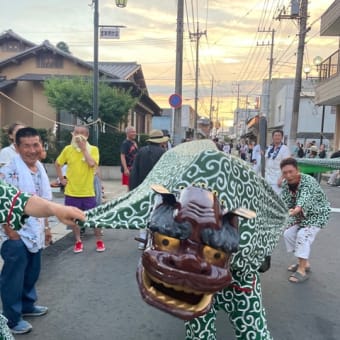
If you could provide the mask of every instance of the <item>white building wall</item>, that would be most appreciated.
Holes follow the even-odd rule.
[[[293,86],[287,84],[282,87],[278,87],[278,93],[272,93],[272,97],[275,102],[273,103],[274,111],[274,115],[272,115],[273,122],[270,125],[270,127],[282,127],[283,131],[284,131],[284,135],[289,135],[290,127],[289,121],[290,123],[292,115],[291,113],[292,111],[293,97]]]
[[[188,105],[183,105],[182,107],[181,126],[183,128],[193,128],[194,126],[194,115],[191,111],[191,107]]]
[[[273,79],[271,89],[270,104],[271,110],[268,121],[268,133],[267,140],[271,142],[271,131],[275,128],[282,128],[286,139],[290,134],[290,129],[292,114],[294,87],[294,79]],[[317,134],[321,132],[322,116],[322,106],[317,106],[314,101],[315,87],[312,82],[308,80],[304,80],[302,84],[302,88],[300,101],[298,125],[297,133],[312,133]],[[323,133],[335,133],[335,109],[329,106],[325,106],[324,123]],[[316,140],[318,144],[318,138],[298,138],[299,141],[304,143],[309,140]],[[267,81],[264,81],[263,89],[266,89]],[[328,140],[324,139],[324,144],[329,144]],[[262,103],[261,105],[261,112],[262,110]]]
[[[171,136],[172,138],[177,137],[177,139],[173,141],[177,146],[186,136],[187,131],[194,128],[194,112],[193,108],[189,105],[183,105],[181,109],[181,113],[180,128],[178,132],[177,136]],[[159,117],[152,117],[152,129],[163,129],[168,130],[172,135],[173,129],[173,109],[166,108],[168,109],[163,109],[163,115]]]
[[[311,98],[302,98],[300,104],[299,116],[298,125],[298,132],[313,133],[321,133],[321,129],[323,108],[322,106],[316,106]],[[336,116],[334,107],[329,106],[325,106],[324,111],[324,122],[323,133],[335,133],[335,122]],[[323,143],[329,146],[330,142],[328,139],[324,138]],[[306,141],[313,140],[319,141],[319,138],[307,138]]]

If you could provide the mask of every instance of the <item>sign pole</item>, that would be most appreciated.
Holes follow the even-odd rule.
[[[175,125],[175,108],[172,108],[172,113],[171,128],[171,137],[174,144]]]
[[[182,105],[182,97],[178,94],[172,94],[169,98],[169,103],[173,110],[172,111],[172,134],[171,136],[173,141],[176,146],[177,142],[179,143],[179,136],[176,135],[179,134],[181,126],[181,122],[179,120],[176,116],[176,114],[178,110]]]

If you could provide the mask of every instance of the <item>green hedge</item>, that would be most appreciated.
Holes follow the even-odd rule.
[[[100,133],[98,143],[99,141],[100,161],[100,165],[114,165],[112,166],[120,165],[120,152],[119,152],[121,144],[125,138],[125,133]]]
[[[120,147],[122,143],[126,138],[126,134],[121,132],[117,132],[113,133],[100,133],[99,137],[100,165],[110,165],[115,166],[120,165]],[[146,140],[148,136],[143,134],[138,136],[137,142],[139,147],[146,145]]]

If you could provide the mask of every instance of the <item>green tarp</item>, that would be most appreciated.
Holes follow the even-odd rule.
[[[327,172],[340,169],[340,158],[327,159],[318,159],[298,158],[297,160],[300,171],[304,173],[320,173]]]

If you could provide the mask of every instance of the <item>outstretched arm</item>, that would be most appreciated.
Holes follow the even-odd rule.
[[[0,184],[0,191],[2,194],[2,198],[0,201],[0,221],[5,232],[10,239],[16,239],[20,236],[16,234],[16,230],[20,230],[22,223],[22,216],[26,214],[36,217],[44,217],[55,216],[63,223],[72,226],[76,225],[76,221],[85,221],[85,216],[84,212],[74,207],[65,206],[46,200],[35,195],[31,197],[29,194],[18,191],[15,187],[1,183]]]
[[[85,216],[84,212],[77,208],[69,206],[65,206],[54,202],[48,201],[37,196],[31,196],[27,202],[24,209],[25,214],[37,217],[44,217],[55,216],[63,223],[70,226],[76,226],[76,220],[85,221]]]

